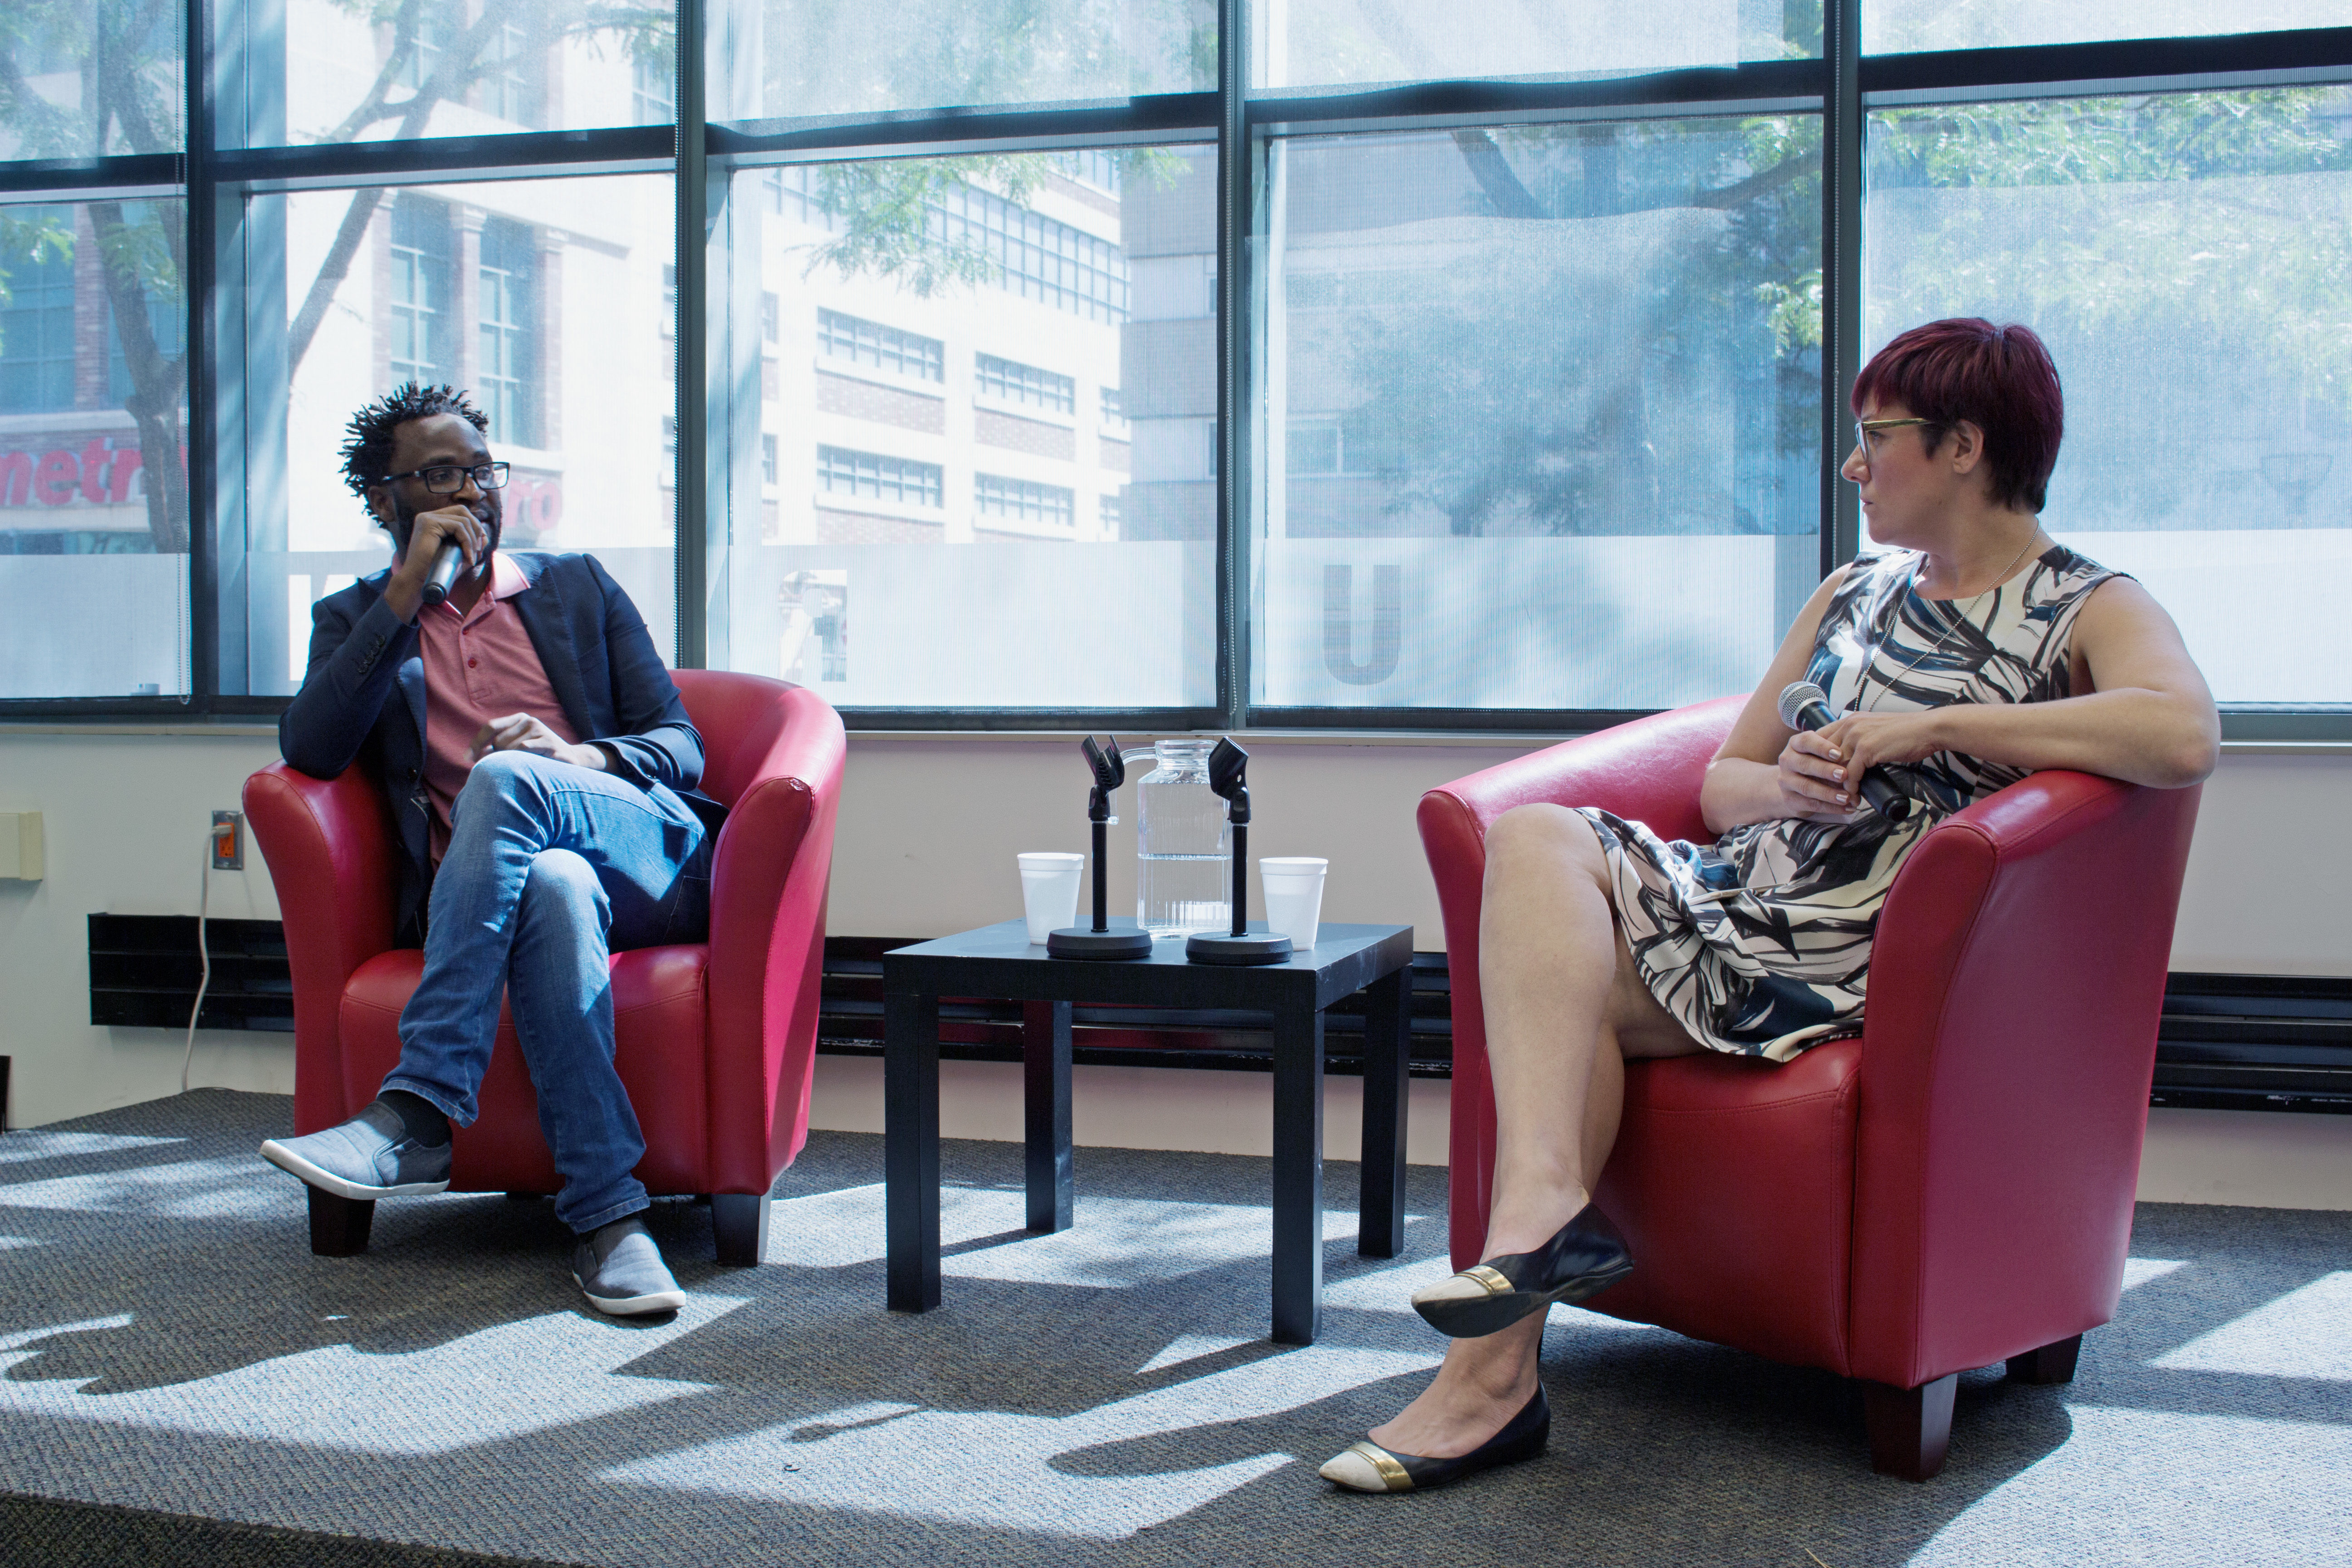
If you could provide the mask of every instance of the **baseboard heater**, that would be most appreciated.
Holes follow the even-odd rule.
[[[2352,979],[2174,973],[2168,978],[2151,1104],[2159,1107],[2352,1113]]]
[[[2154,1106],[2352,1114],[2352,978],[2175,973],[2168,977],[2151,1100]],[[1259,1011],[1102,1006],[1074,1009],[1074,1059],[1082,1064],[1271,1071],[1270,1019]],[[199,975],[194,917],[89,916],[91,1023],[185,1028]],[[274,921],[215,920],[205,922],[214,971],[198,1026],[207,1029],[292,1030],[291,983],[280,924]],[[818,1050],[825,1054],[879,1056],[883,1031],[882,954],[916,939],[836,937],[827,939]],[[1418,953],[1412,968],[1411,1072],[1416,1077],[1447,1079],[1452,1058],[1451,997],[1445,953]],[[941,1056],[950,1059],[1015,1061],[1020,1056],[1020,1005],[998,1000],[947,998],[941,1004]],[[1361,1072],[1361,1005],[1342,1001],[1327,1014],[1328,1071],[1342,1075]]]
[[[91,1024],[187,1028],[203,971],[195,917],[96,914],[88,916]],[[212,966],[198,1027],[287,1033],[293,1032],[292,985],[281,921],[215,918],[203,922]]]

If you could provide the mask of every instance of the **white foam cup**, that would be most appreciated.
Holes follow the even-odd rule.
[[[1304,951],[1317,944],[1320,906],[1328,860],[1318,857],[1261,858],[1258,862],[1268,929],[1289,938],[1295,950]]]
[[[1083,854],[1058,852],[1025,852],[1018,855],[1028,940],[1033,944],[1045,944],[1054,930],[1069,928],[1076,924],[1076,910],[1086,858]]]

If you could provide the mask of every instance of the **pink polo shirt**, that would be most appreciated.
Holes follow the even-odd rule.
[[[449,842],[452,806],[470,771],[469,752],[476,735],[488,721],[522,711],[535,716],[569,744],[581,740],[567,721],[536,649],[511,601],[530,587],[521,570],[501,552],[492,555],[490,585],[462,616],[447,601],[421,610],[418,622],[426,692],[425,784],[432,807],[430,854],[436,868]]]

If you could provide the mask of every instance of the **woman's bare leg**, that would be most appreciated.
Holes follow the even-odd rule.
[[[1642,984],[1612,914],[1612,889],[1600,841],[1589,820],[1562,807],[1533,805],[1507,812],[1489,827],[1480,933],[1480,984],[1497,1118],[1496,1179],[1484,1258],[1539,1247],[1585,1205],[1616,1137],[1626,1058],[1683,1054],[1701,1049]],[[1370,1434],[1373,1443],[1396,1451],[1440,1458],[1468,1452],[1494,1435],[1532,1396],[1545,1314],[1538,1313],[1495,1335],[1452,1341],[1435,1380],[1395,1418]]]

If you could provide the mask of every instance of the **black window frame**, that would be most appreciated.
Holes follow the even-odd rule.
[[[185,8],[184,152],[0,162],[0,203],[160,197],[186,200],[191,689],[185,697],[0,699],[0,719],[180,720],[275,715],[289,699],[247,695],[242,649],[224,638],[242,616],[240,546],[221,529],[246,464],[239,417],[247,324],[238,312],[239,212],[248,193],[355,184],[646,173],[672,174],[676,192],[676,424],[681,461],[676,475],[677,665],[702,668],[712,650],[709,583],[724,568],[728,456],[711,451],[713,337],[711,279],[725,242],[714,208],[731,199],[732,172],[861,158],[1007,152],[1087,153],[1144,145],[1214,145],[1217,169],[1216,687],[1210,706],[1152,710],[844,710],[851,728],[965,730],[1069,728],[1577,732],[1623,721],[1647,710],[1296,709],[1249,703],[1249,506],[1250,312],[1248,248],[1261,228],[1263,148],[1283,132],[1442,128],[1598,118],[1797,110],[1823,116],[1823,390],[1820,466],[1822,572],[1852,558],[1859,540],[1855,497],[1836,475],[1849,434],[1844,395],[1859,365],[1862,140],[1865,108],[1913,102],[2352,82],[2352,27],[1876,56],[1862,53],[1859,0],[1823,0],[1822,57],[1579,80],[1490,79],[1308,90],[1249,90],[1245,0],[1217,0],[1218,85],[1213,89],[1070,103],[996,105],[731,122],[708,121],[706,0],[677,0],[673,121],[585,130],[296,146],[263,127],[227,124],[243,108],[241,69],[264,69],[233,0],[193,0]],[[2228,740],[2352,741],[2352,709],[2245,705],[2223,711]],[[744,199],[782,199],[754,181]]]

